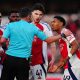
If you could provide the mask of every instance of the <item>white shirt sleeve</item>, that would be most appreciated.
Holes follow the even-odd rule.
[[[53,36],[53,34],[50,26],[48,26],[50,25],[46,23],[42,23],[40,24],[44,27],[44,31],[43,31],[48,37]]]
[[[73,34],[69,34],[71,35],[67,37],[67,39],[71,44],[75,39],[75,38]]]
[[[64,31],[67,33],[71,34],[68,36],[67,37],[68,42],[71,43],[75,40],[75,37],[71,31],[65,28],[63,28],[61,32],[62,33],[64,33]]]

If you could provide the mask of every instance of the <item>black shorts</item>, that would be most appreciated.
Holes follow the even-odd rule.
[[[27,59],[23,58],[15,57],[7,55],[3,63],[3,68],[1,76],[1,80],[14,80],[14,76],[15,77],[18,79],[16,80],[29,80],[29,68],[30,70],[29,61]]]

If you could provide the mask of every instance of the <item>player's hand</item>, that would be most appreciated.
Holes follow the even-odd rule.
[[[65,59],[61,59],[58,64],[58,68],[62,68],[66,63],[68,59],[69,58],[63,58]]]
[[[56,64],[52,66],[49,67],[48,72],[57,72],[57,70],[61,69],[64,65],[63,61],[60,65],[56,65]]]
[[[48,72],[56,72],[58,68],[58,66],[56,65],[52,65],[54,66],[50,66],[48,70]]]
[[[53,66],[54,62],[54,57],[53,59],[51,59],[50,63],[49,61],[49,66]]]
[[[57,72],[57,70],[58,70],[64,66],[66,64],[67,60],[68,59],[64,59],[60,61],[59,62],[59,63],[51,65],[52,66],[49,66],[48,72]]]
[[[51,60],[49,63],[49,67],[48,72],[52,72],[52,69],[54,64],[54,60]]]

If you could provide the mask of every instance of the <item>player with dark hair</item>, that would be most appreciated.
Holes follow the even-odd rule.
[[[30,22],[31,22],[31,9],[29,8],[24,7],[24,9],[23,7],[20,11],[19,9],[20,15],[19,13],[20,17],[25,17],[27,14],[27,21]],[[28,12],[26,12],[27,9]]]
[[[71,34],[65,38],[63,38],[59,39],[59,43],[61,55],[61,57],[57,65],[53,66],[53,70],[54,72],[58,69],[64,66],[64,76],[63,80],[79,80],[80,78],[80,70],[79,72],[80,66],[80,54],[78,50],[78,44],[72,32],[64,27],[66,23],[65,19],[63,17],[59,16],[55,16],[52,22],[52,29],[55,30],[58,34],[65,33],[63,32]],[[51,70],[50,68],[49,70]]]
[[[48,49],[47,48],[49,47],[51,51],[52,55],[52,59],[50,62],[51,64],[49,65],[50,67],[52,63],[53,65],[54,60],[53,59],[54,59],[54,55],[56,52],[56,47],[54,42],[50,44],[48,44],[45,42],[41,40],[36,36],[35,35],[32,47],[32,51],[31,66],[32,74],[34,78],[34,80],[39,80],[37,79],[46,80],[48,65],[49,63],[48,62]],[[31,13],[32,23],[47,35],[48,37],[53,36],[53,34],[51,28],[48,23],[42,21],[42,19],[45,13],[45,10],[43,5],[39,3],[37,3],[33,5],[31,11]]]
[[[9,22],[13,22],[21,20],[20,19],[19,12],[15,10],[11,10],[13,11],[9,12],[8,18],[9,20]]]

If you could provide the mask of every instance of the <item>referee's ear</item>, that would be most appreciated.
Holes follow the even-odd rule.
[[[32,22],[31,19],[31,15],[28,15],[26,18],[26,19],[29,23]]]

